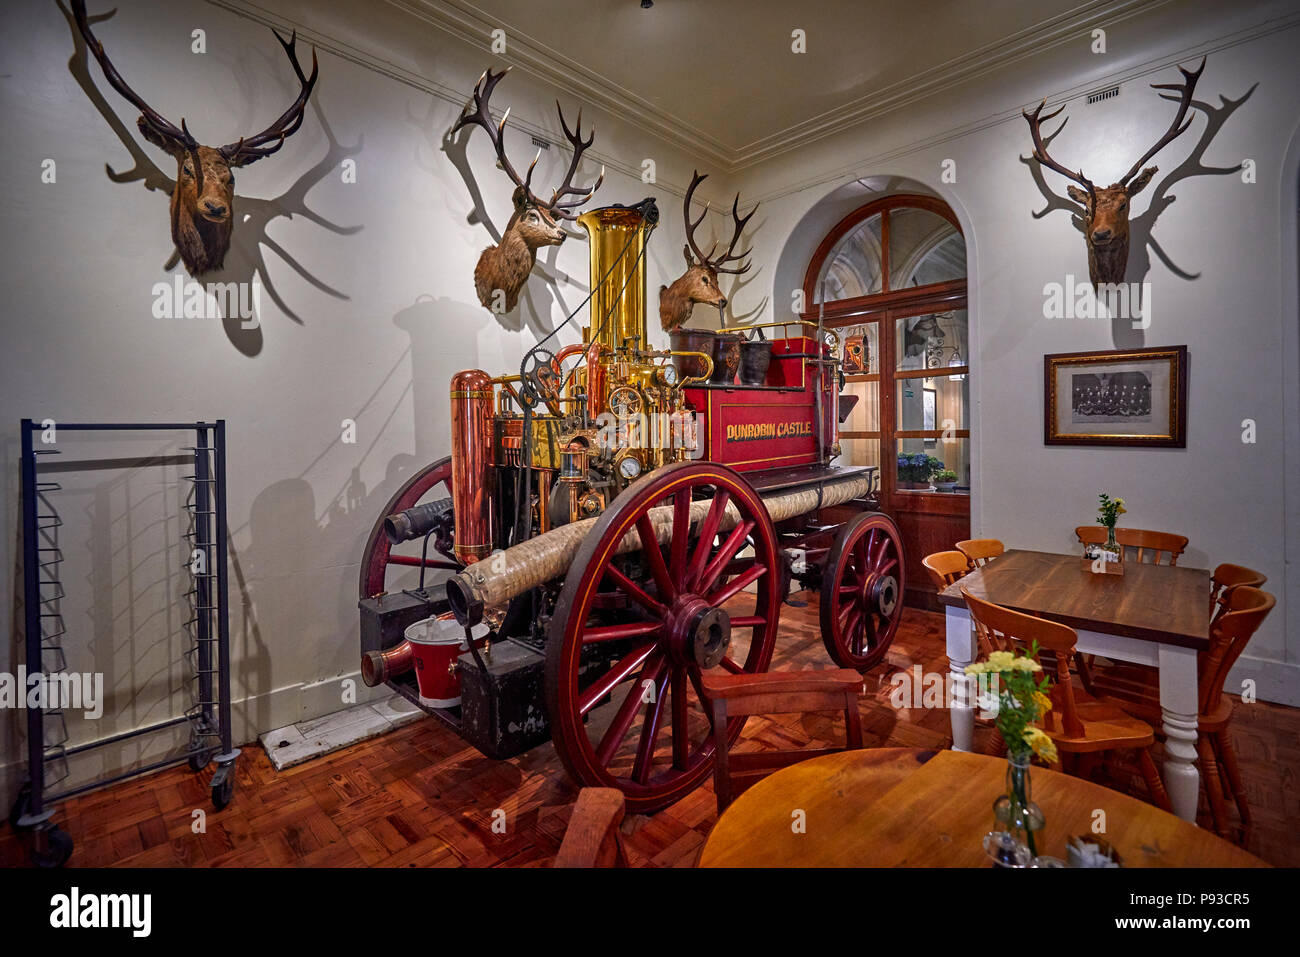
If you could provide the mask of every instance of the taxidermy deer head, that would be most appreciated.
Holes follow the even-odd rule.
[[[172,237],[187,272],[194,277],[221,268],[230,243],[233,221],[234,187],[233,170],[275,153],[299,127],[318,72],[315,48],[310,78],[305,75],[295,53],[296,31],[287,42],[273,29],[292,64],[301,86],[297,99],[277,121],[261,133],[218,148],[200,146],[188,130],[183,118],[179,129],[161,116],[127,85],[91,32],[84,0],[73,0],[72,5],[77,25],[89,49],[99,63],[110,85],[142,112],[136,123],[146,140],[174,156],[178,167],[170,207]]]
[[[683,249],[687,271],[669,286],[660,286],[660,315],[662,328],[667,332],[677,328],[687,321],[696,303],[703,303],[715,306],[721,311],[727,302],[718,285],[718,273],[741,274],[748,270],[752,264],[747,262],[736,268],[726,268],[725,263],[741,260],[751,252],[749,248],[738,254],[734,251],[746,225],[756,212],[757,205],[743,219],[738,212],[739,192],[734,198],[732,212],[734,231],[729,246],[721,258],[713,258],[717,248],[716,242],[707,254],[701,251],[695,240],[695,231],[707,214],[707,207],[693,223],[690,216],[690,207],[694,191],[707,176],[694,171],[692,182],[685,196],[684,207],[687,241]]]
[[[1180,84],[1151,84],[1154,89],[1177,91],[1180,95],[1178,110],[1168,130],[1129,170],[1119,181],[1107,187],[1097,187],[1080,171],[1076,173],[1053,160],[1047,152],[1040,131],[1041,122],[1057,116],[1064,106],[1045,116],[1040,116],[1045,101],[1032,113],[1022,112],[1029,125],[1034,145],[1033,156],[1041,165],[1054,170],[1082,187],[1066,186],[1070,197],[1084,206],[1083,221],[1089,253],[1090,278],[1093,284],[1124,282],[1129,250],[1130,199],[1146,187],[1159,168],[1154,166],[1141,169],[1142,165],[1189,127],[1192,121],[1185,118],[1198,80],[1206,65],[1204,60],[1193,73],[1178,66],[1185,80]]]
[[[475,87],[472,102],[465,109],[452,129],[453,134],[470,124],[485,128],[497,153],[499,165],[515,185],[513,196],[514,212],[498,244],[483,250],[475,270],[475,286],[480,303],[492,312],[511,312],[516,307],[519,294],[535,263],[538,247],[563,244],[566,234],[557,219],[576,220],[578,207],[586,203],[603,182],[605,171],[603,165],[595,183],[589,188],[574,188],[572,181],[584,152],[594,143],[594,127],[586,140],[581,137],[581,110],[574,132],[569,129],[557,100],[557,108],[565,136],[573,147],[574,152],[562,185],[554,190],[550,200],[544,203],[531,192],[531,178],[541,154],[540,148],[522,179],[506,156],[503,134],[510,110],[496,124],[491,118],[488,102],[495,86],[509,70],[498,72],[484,71]]]

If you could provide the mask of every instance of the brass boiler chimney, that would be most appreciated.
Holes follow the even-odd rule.
[[[650,234],[659,221],[659,212],[653,197],[632,206],[615,205],[590,210],[579,216],[577,220],[589,234],[590,284],[595,291],[590,302],[590,325],[584,332],[584,343],[598,342],[611,351],[623,348],[627,339],[636,339],[636,348],[649,349],[646,333],[646,263],[643,253]]]

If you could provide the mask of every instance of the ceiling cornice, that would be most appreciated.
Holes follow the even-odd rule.
[[[509,45],[507,59],[548,82],[693,155],[709,161],[718,171],[730,174],[958,86],[1014,62],[1071,41],[1101,23],[1108,26],[1173,0],[1089,0],[1074,10],[845,103],[840,106],[749,143],[727,144],[583,65],[579,62],[529,36],[523,25],[506,22],[483,11],[468,0],[386,0],[390,4],[466,42],[486,46],[494,29],[506,29]]]

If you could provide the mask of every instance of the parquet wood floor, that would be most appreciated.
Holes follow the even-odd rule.
[[[485,758],[432,718],[282,772],[276,773],[258,745],[247,747],[239,758],[235,800],[221,813],[212,809],[206,775],[175,768],[74,799],[59,808],[56,819],[77,845],[69,866],[385,866],[547,866],[559,847],[576,793],[549,743],[503,763]],[[1275,865],[1300,866],[1300,710],[1262,703],[1237,707],[1232,730],[1255,820],[1243,846]],[[717,814],[710,784],[653,817],[633,816],[624,827],[629,858],[638,866],[692,866]],[[951,743],[945,709],[895,709],[890,703],[889,669],[869,672],[861,705],[865,746],[946,747]],[[819,747],[843,743],[842,716],[792,715],[749,720],[742,747]],[[945,673],[944,623],[941,615],[908,609],[889,655],[890,668]],[[772,668],[831,667],[818,632],[816,595],[795,594],[805,607],[786,606]],[[0,864],[25,864],[25,844],[7,825],[0,826]],[[1107,768],[1099,782],[1145,796],[1134,768]],[[507,833],[492,833],[493,811],[505,810]],[[192,810],[206,812],[206,832],[194,834]],[[977,729],[976,748],[990,750],[990,730]],[[1209,825],[1208,809],[1202,795],[1201,824]]]

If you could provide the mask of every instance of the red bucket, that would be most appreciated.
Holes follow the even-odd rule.
[[[434,617],[413,623],[403,633],[412,646],[414,666],[421,704],[427,707],[449,708],[460,705],[460,677],[455,665],[460,654],[468,650],[463,627],[450,617],[444,618]],[[486,626],[475,626],[487,634]],[[474,634],[477,643],[483,635]]]

